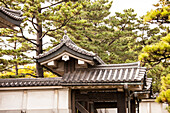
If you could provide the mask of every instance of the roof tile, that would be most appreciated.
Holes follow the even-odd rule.
[[[61,78],[59,77],[57,78],[30,78],[16,79],[0,79],[0,87],[17,87],[32,86],[48,86],[55,85],[53,86],[58,85],[59,85]]]
[[[102,65],[91,68],[83,69],[77,69],[72,73],[66,73],[63,78],[61,83],[66,83],[64,84],[71,83],[80,83],[78,84],[85,83],[107,83],[124,82],[138,82],[143,80],[144,78],[145,72],[146,74],[146,69],[142,68],[139,67],[138,63],[136,63],[136,67],[134,63],[129,63],[129,65],[125,64],[108,66],[106,65]]]

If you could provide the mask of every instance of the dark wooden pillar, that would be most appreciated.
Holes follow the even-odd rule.
[[[117,108],[118,112],[116,113],[128,113],[126,111],[127,105],[126,96],[125,92],[121,92],[117,93]]]
[[[87,101],[87,109],[90,113],[90,103],[91,102]]]
[[[137,98],[137,113],[139,113],[139,100]]]
[[[131,104],[130,108],[131,106],[131,113],[136,113],[136,105],[135,98],[133,98],[133,100],[132,98],[130,102],[131,102],[130,106]]]
[[[72,113],[76,113],[75,98],[75,91],[73,89],[71,92],[71,101]]]

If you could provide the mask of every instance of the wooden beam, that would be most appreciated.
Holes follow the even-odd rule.
[[[117,97],[116,93],[112,92],[96,92],[90,93],[86,92],[88,93],[84,92],[84,94],[82,94],[76,93],[76,99],[75,97],[76,101],[92,101],[99,102],[97,101],[107,102],[105,101],[113,102],[117,102]]]
[[[83,107],[85,106],[83,106],[78,102],[76,102],[76,108],[82,113],[90,113]]]

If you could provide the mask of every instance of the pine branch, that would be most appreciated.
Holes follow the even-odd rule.
[[[3,37],[13,37],[15,36],[5,35],[0,36]],[[15,37],[23,38],[23,36],[17,36]],[[36,39],[28,39],[31,40],[36,41]]]
[[[166,57],[161,58],[156,60],[158,61],[152,60],[146,60],[148,63],[157,62],[153,64],[152,67],[153,67],[159,64],[160,62],[161,64],[161,61],[166,59],[169,58],[170,58],[170,56],[168,56]]]
[[[54,74],[55,74],[60,77],[61,77],[61,75],[55,72],[51,69],[44,65],[43,66],[44,68],[48,70]]]
[[[43,44],[43,46],[47,44],[53,44],[49,42],[47,42]]]
[[[29,39],[24,36],[22,28],[20,27],[21,32],[22,36],[22,38],[26,39],[26,40],[35,45],[38,46],[38,45],[39,44],[35,43]]]
[[[38,24],[34,22],[33,21],[28,19],[28,21],[32,23],[33,24],[37,25],[38,27]]]
[[[109,46],[117,39],[113,38],[112,41],[107,45]]]
[[[32,21],[31,22],[33,26],[36,31],[40,31],[35,27],[35,23],[33,21],[35,17],[35,14],[32,18]],[[36,25],[38,25],[37,23]]]
[[[0,69],[0,72],[9,70],[10,69],[15,65],[13,65],[9,67],[4,69]]]
[[[42,36],[40,39],[40,40],[50,31],[55,31],[62,28],[63,27],[69,22],[72,17],[73,19],[73,16],[71,17],[67,20],[65,20],[63,24],[59,27],[55,29],[51,29],[46,31]]]
[[[35,70],[28,68],[18,68],[21,69],[25,69],[33,71],[35,71]]]
[[[7,35],[3,35],[0,37],[15,37],[13,36]],[[15,36],[17,37],[22,38],[24,36]]]
[[[8,47],[14,48],[14,47],[10,45],[5,43],[6,42],[0,42],[6,45],[4,46],[10,46]]]
[[[2,2],[5,6],[6,8],[10,8],[8,6],[4,1],[0,0],[0,2]]]
[[[29,73],[21,73],[19,74],[25,75],[29,75],[33,77],[37,78],[39,77]]]
[[[50,7],[61,3],[65,1],[60,1],[58,2],[57,2],[48,6],[40,8],[42,9],[40,10],[45,9]]]

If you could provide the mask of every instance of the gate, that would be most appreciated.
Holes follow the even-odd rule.
[[[118,113],[125,113],[124,109],[122,108],[126,108],[125,105],[126,105],[125,94],[124,92],[117,92],[117,90],[112,89],[108,90],[104,89],[103,90],[99,89],[101,90],[72,90],[72,113],[98,113],[97,110],[97,109],[106,108],[118,108]],[[102,113],[101,109],[99,113]],[[119,109],[120,108],[122,109]]]

